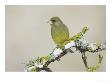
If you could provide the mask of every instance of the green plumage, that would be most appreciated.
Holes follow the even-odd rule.
[[[53,40],[56,44],[60,46],[61,44],[69,39],[69,31],[66,25],[64,24],[63,23],[60,19],[59,17],[53,17],[50,19],[51,23],[50,26],[51,24],[51,35]]]

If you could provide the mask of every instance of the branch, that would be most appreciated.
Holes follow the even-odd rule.
[[[86,58],[87,60],[87,58],[84,51],[83,53],[82,51],[82,56],[83,62],[86,68],[88,69],[89,68],[87,62]]]
[[[49,55],[42,57],[38,57],[37,59],[29,61],[26,65],[24,70],[27,72],[38,72],[43,70],[49,72],[53,71],[49,68],[48,69],[48,65],[57,60],[57,61],[61,59],[60,58],[67,54],[69,52],[73,53],[73,50],[72,52],[71,47],[73,47],[80,52],[81,52],[83,61],[85,65],[85,66],[88,70],[90,67],[88,67],[86,59],[87,59],[86,54],[85,56],[85,52],[87,52],[87,51],[92,53],[100,51],[105,50],[105,44],[101,44],[93,43],[89,44],[83,37],[86,32],[88,31],[88,28],[86,27],[84,27],[81,32],[77,33],[76,35],[72,37],[67,41],[66,41],[61,44],[65,47],[64,48],[56,47]]]

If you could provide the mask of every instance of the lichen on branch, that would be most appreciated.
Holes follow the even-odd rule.
[[[49,68],[48,69],[48,65],[57,60],[57,61],[61,59],[60,58],[67,54],[69,52],[73,53],[72,49],[71,51],[71,47],[77,48],[75,49],[78,50],[82,55],[82,59],[86,69],[88,70],[86,71],[93,71],[97,70],[100,66],[103,58],[103,56],[99,55],[99,60],[96,66],[91,67],[91,66],[89,67],[87,63],[87,59],[86,52],[90,52],[93,53],[98,52],[104,50],[105,50],[105,43],[101,44],[103,43],[98,44],[100,43],[89,43],[85,40],[83,36],[84,36],[84,35],[88,30],[88,28],[86,27],[84,27],[81,32],[78,33],[72,37],[67,41],[66,41],[61,44],[65,47],[63,49],[57,46],[51,53],[46,56],[41,57],[37,57],[37,59],[31,60],[27,63],[24,70],[27,72],[34,72],[45,71],[49,72],[53,71]]]

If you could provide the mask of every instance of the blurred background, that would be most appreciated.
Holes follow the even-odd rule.
[[[37,6],[25,6],[17,5],[19,6],[11,5],[6,5],[5,8],[5,42],[5,70],[8,72],[22,72],[24,71],[25,63],[30,60],[37,58],[39,56],[45,56],[52,52],[52,51],[56,46],[52,40],[51,35],[51,31],[50,33],[51,28],[49,24],[47,22],[51,17],[55,16],[59,16],[64,23],[65,24],[68,26],[70,32],[70,36],[72,36],[77,33],[81,31],[84,26],[86,26],[90,29],[89,30],[84,37],[90,43],[95,43],[93,42],[100,43],[106,42],[106,6],[102,5],[77,5],[71,6],[73,5],[65,6],[45,6],[41,5]],[[60,61],[56,61],[50,64],[49,67],[53,70],[51,71],[60,72],[80,72],[85,71],[85,68],[81,58],[81,54],[78,52],[74,52],[76,53],[69,53],[63,57],[62,57]],[[88,59],[88,64],[90,65],[94,65],[97,63],[98,59],[98,54],[101,53],[104,57],[101,67],[96,71],[103,72],[107,71],[106,70],[106,54],[104,50],[103,52],[93,53],[95,54],[87,53],[86,52]]]

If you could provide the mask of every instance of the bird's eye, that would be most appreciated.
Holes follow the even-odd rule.
[[[56,20],[51,20],[52,22],[56,22]]]

